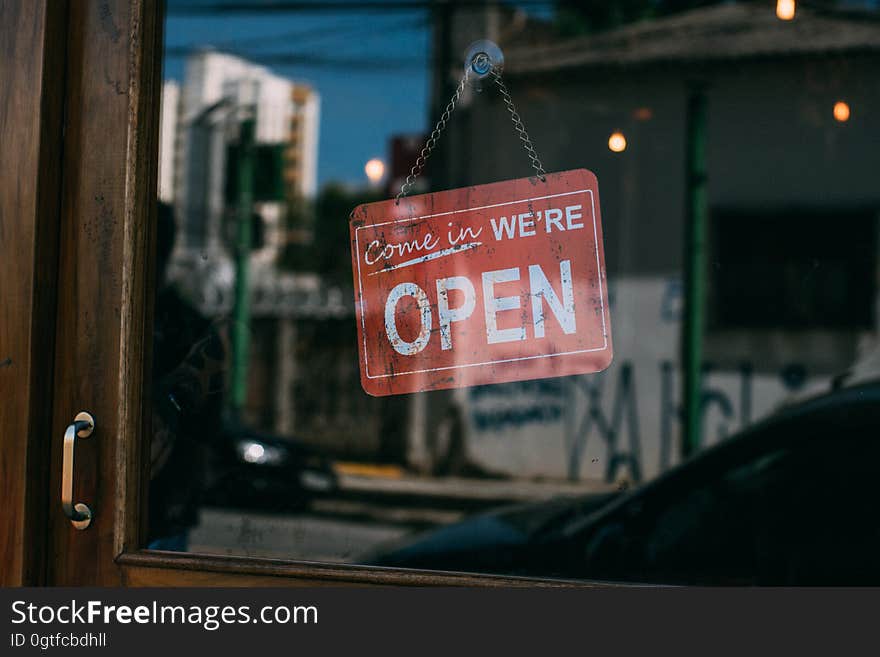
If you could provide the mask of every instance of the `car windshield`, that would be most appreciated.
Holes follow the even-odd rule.
[[[796,583],[872,581],[871,546],[880,547],[880,529],[870,516],[847,528],[827,523],[811,535],[804,515],[774,531],[768,510],[786,509],[791,491],[807,490],[814,466],[825,473],[818,505],[831,514],[854,505],[844,482],[872,476],[873,386],[880,376],[878,329],[880,123],[872,120],[880,105],[880,6],[866,0],[828,2],[699,0],[440,2],[244,3],[221,0],[167,0],[161,106],[150,432],[149,549],[530,576],[704,583]],[[778,416],[753,449],[720,452],[675,479],[679,465],[722,443],[739,444],[759,422]],[[774,446],[795,438],[810,448],[773,468]],[[713,537],[723,529],[711,518],[725,519],[736,558]],[[681,483],[655,487],[627,496],[663,475]]]

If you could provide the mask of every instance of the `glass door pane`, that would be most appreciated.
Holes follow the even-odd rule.
[[[713,513],[699,491],[710,490],[742,527],[757,531],[749,498],[720,490],[732,470],[773,475],[755,464],[807,431],[835,426],[826,409],[841,408],[839,431],[864,436],[861,413],[877,392],[878,159],[877,84],[880,32],[874,9],[821,11],[798,6],[794,21],[749,3],[610,3],[600,8],[567,2],[515,2],[502,6],[377,3],[268,9],[218,2],[168,1],[161,120],[158,230],[148,547],[155,549],[541,576],[662,581],[638,541],[695,524],[680,514]],[[485,37],[498,43],[505,54],[504,81],[547,171],[587,168],[598,176],[616,356],[606,372],[370,398],[360,385],[348,215],[357,205],[395,197],[458,83],[469,44]],[[498,88],[489,80],[469,81],[412,194],[527,177],[532,171]],[[753,565],[727,573],[725,554],[695,556],[693,572],[677,563],[675,577],[701,583],[808,582],[787,580],[757,553],[734,561]],[[633,560],[624,568],[609,553]]]

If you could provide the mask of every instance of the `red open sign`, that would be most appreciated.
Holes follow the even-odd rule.
[[[612,351],[597,180],[591,172],[584,169],[546,175],[546,181],[529,178],[471,187],[363,205],[351,212],[352,257],[362,385],[367,393],[377,396],[601,371],[611,363]]]

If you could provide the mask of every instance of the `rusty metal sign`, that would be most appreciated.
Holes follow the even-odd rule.
[[[582,169],[533,177],[362,205],[352,212],[350,226],[360,369],[363,388],[370,395],[378,396],[603,371],[612,361],[612,348],[597,180],[591,172]]]

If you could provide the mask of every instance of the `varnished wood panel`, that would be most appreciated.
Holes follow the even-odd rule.
[[[313,563],[292,563],[281,560],[187,554],[150,551],[122,555],[118,561],[123,570],[123,580],[126,585],[137,586],[337,586],[341,585],[424,586],[534,587],[581,587],[598,585],[579,582],[430,571],[423,571]]]
[[[79,410],[88,410],[96,418],[96,430],[88,440],[80,441],[76,452],[75,497],[93,507],[94,519],[88,530],[78,532],[55,506],[50,506],[49,582],[59,584],[118,584],[120,572],[113,559],[124,550],[136,547],[140,507],[141,428],[145,358],[149,358],[143,342],[147,324],[150,271],[146,255],[151,243],[155,212],[161,40],[161,8],[155,0],[79,0],[71,4],[67,48],[68,69],[66,86],[67,110],[58,287],[55,372],[56,382],[51,455],[52,491],[60,486],[61,446],[64,430]]]
[[[58,219],[59,180],[66,3],[60,0],[7,0],[0,3],[0,231],[0,496],[4,511],[0,517],[0,585],[40,584],[43,578],[48,473],[46,463],[50,422]]]

